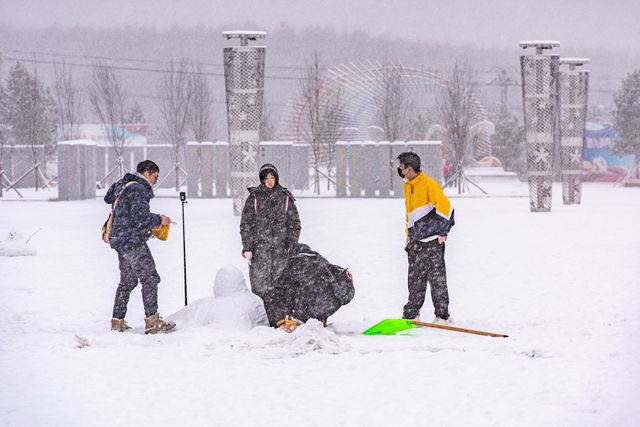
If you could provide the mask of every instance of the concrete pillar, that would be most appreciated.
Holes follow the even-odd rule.
[[[391,149],[390,164],[389,168],[391,176],[393,177],[391,180],[392,189],[394,198],[400,198],[404,197],[403,190],[404,181],[397,173],[397,166],[398,162],[395,160],[399,154],[403,152],[408,151],[405,142],[401,141],[395,141],[390,144]]]
[[[396,177],[395,171],[390,168],[391,148],[389,141],[379,141],[376,146],[376,152],[377,176],[376,185],[380,197],[388,198],[391,194],[391,180]],[[395,174],[395,176],[391,174]]]
[[[214,167],[213,163],[214,161],[214,143],[210,141],[201,142],[200,151],[201,160],[200,163],[200,182],[201,198],[213,198]]]
[[[200,151],[200,143],[193,141],[191,141],[186,143],[186,154],[187,162],[186,160],[187,183],[187,196],[190,198],[199,198],[198,186],[200,179],[200,167],[199,163]]]
[[[96,196],[97,174],[96,167],[96,155],[97,143],[88,140],[86,140],[79,146],[81,151],[80,162],[81,198],[84,199],[94,199]]]
[[[292,183],[294,189],[303,190],[307,189],[309,181],[309,144],[302,144],[294,143],[291,147],[291,165]]]
[[[81,199],[81,182],[80,167],[81,159],[79,145],[74,141],[62,141],[57,143],[58,167],[58,199],[65,201]]]
[[[96,167],[96,144],[88,140],[73,140],[69,141],[62,141],[57,143],[58,168],[58,200],[79,200],[95,198],[96,194],[96,182],[97,178]]]
[[[361,161],[362,143],[358,141],[349,142],[350,160],[348,167],[348,171],[350,191],[350,197],[355,198],[361,197]]]
[[[214,168],[213,172],[215,175],[216,198],[224,198],[228,197],[227,192],[227,182],[229,162],[229,143],[222,141],[217,141],[214,145]]]
[[[97,180],[100,181],[103,179],[108,172],[106,169],[106,165],[107,157],[106,152],[106,147],[102,146],[96,146],[96,168]]]
[[[375,141],[366,141],[362,143],[361,162],[361,168],[362,186],[365,193],[365,197],[370,198],[376,197],[377,181],[378,180],[381,172],[377,169],[377,147]]]
[[[343,141],[339,141],[335,144],[336,178],[336,197],[341,198],[346,197],[346,181],[347,163],[346,158],[347,142]]]

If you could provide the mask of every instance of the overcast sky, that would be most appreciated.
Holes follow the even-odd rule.
[[[640,26],[637,21],[640,14],[640,1],[631,0],[399,0],[106,0],[0,0],[0,22],[18,27],[29,26],[43,27],[54,25],[69,27],[77,25],[100,26],[144,25],[163,29],[174,25],[187,26],[201,25],[238,27],[251,22],[253,29],[276,29],[282,22],[293,28],[303,28],[309,25],[332,26],[337,29],[360,29],[375,34],[382,34],[400,38],[414,38],[436,42],[459,44],[473,43],[480,46],[511,47],[525,39],[553,39],[570,46],[605,47],[632,52],[640,50]]]

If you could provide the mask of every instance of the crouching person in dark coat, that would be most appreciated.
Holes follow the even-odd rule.
[[[160,277],[156,269],[154,260],[146,242],[151,236],[150,227],[170,224],[170,217],[150,212],[150,199],[154,197],[152,186],[156,184],[159,174],[159,167],[152,161],[146,160],[137,164],[137,174],[126,173],[123,178],[111,186],[104,197],[104,201],[113,206],[113,222],[109,245],[117,252],[120,272],[120,281],[116,293],[111,324],[111,329],[122,332],[130,328],[125,321],[127,306],[131,292],[140,281],[145,312],[145,334],[172,331],[176,325],[171,322],[164,321],[158,312],[157,294]]]
[[[274,284],[284,267],[290,250],[297,244],[301,229],[300,221],[294,198],[288,190],[279,184],[278,172],[275,166],[271,164],[264,164],[259,171],[260,186],[248,188],[250,194],[246,200],[241,217],[240,230],[243,248],[242,254],[249,264],[249,271],[251,291],[263,299],[265,306],[269,304]]]
[[[312,318],[321,321],[326,326],[328,317],[335,313],[340,307],[349,303],[354,296],[353,277],[347,269],[332,264],[320,254],[310,249],[308,245],[299,243],[293,248],[284,268],[276,283],[272,300],[265,307],[271,326],[280,327],[290,332],[302,322]]]

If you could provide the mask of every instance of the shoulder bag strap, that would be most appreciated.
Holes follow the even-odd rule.
[[[112,206],[112,213],[115,214],[115,209],[119,200],[120,196],[122,196],[122,195],[126,189],[128,187],[131,185],[136,183],[135,181],[131,181],[126,184],[122,192],[116,198]]]

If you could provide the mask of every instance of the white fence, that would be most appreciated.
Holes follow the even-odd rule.
[[[442,183],[442,147],[440,141],[397,141],[393,142],[351,141],[340,141],[335,144],[335,166],[324,176],[331,184],[330,194],[339,197],[362,197],[371,198],[402,197],[402,179],[398,178],[396,157],[403,151],[414,151],[420,156],[425,173]],[[226,198],[231,196],[230,185],[230,164],[229,143],[221,141],[215,142],[189,142],[181,153],[177,165],[172,145],[126,146],[123,153],[123,172],[135,172],[136,165],[142,160],[151,159],[159,165],[161,175],[160,188],[176,188],[176,174],[179,189],[186,187],[189,198]],[[96,197],[96,188],[105,188],[120,178],[117,156],[111,147],[99,146],[88,140],[58,142],[56,155],[59,200],[79,200]],[[311,169],[309,145],[294,143],[290,141],[262,141],[257,154],[257,164],[272,163],[278,168],[281,185],[293,190],[310,191],[310,181],[314,173]],[[15,179],[33,166],[30,147],[14,147],[4,153],[4,169],[9,180]],[[35,177],[26,176],[20,183],[20,187],[34,187]],[[257,170],[254,183],[258,184]],[[40,155],[44,160],[44,147]]]

